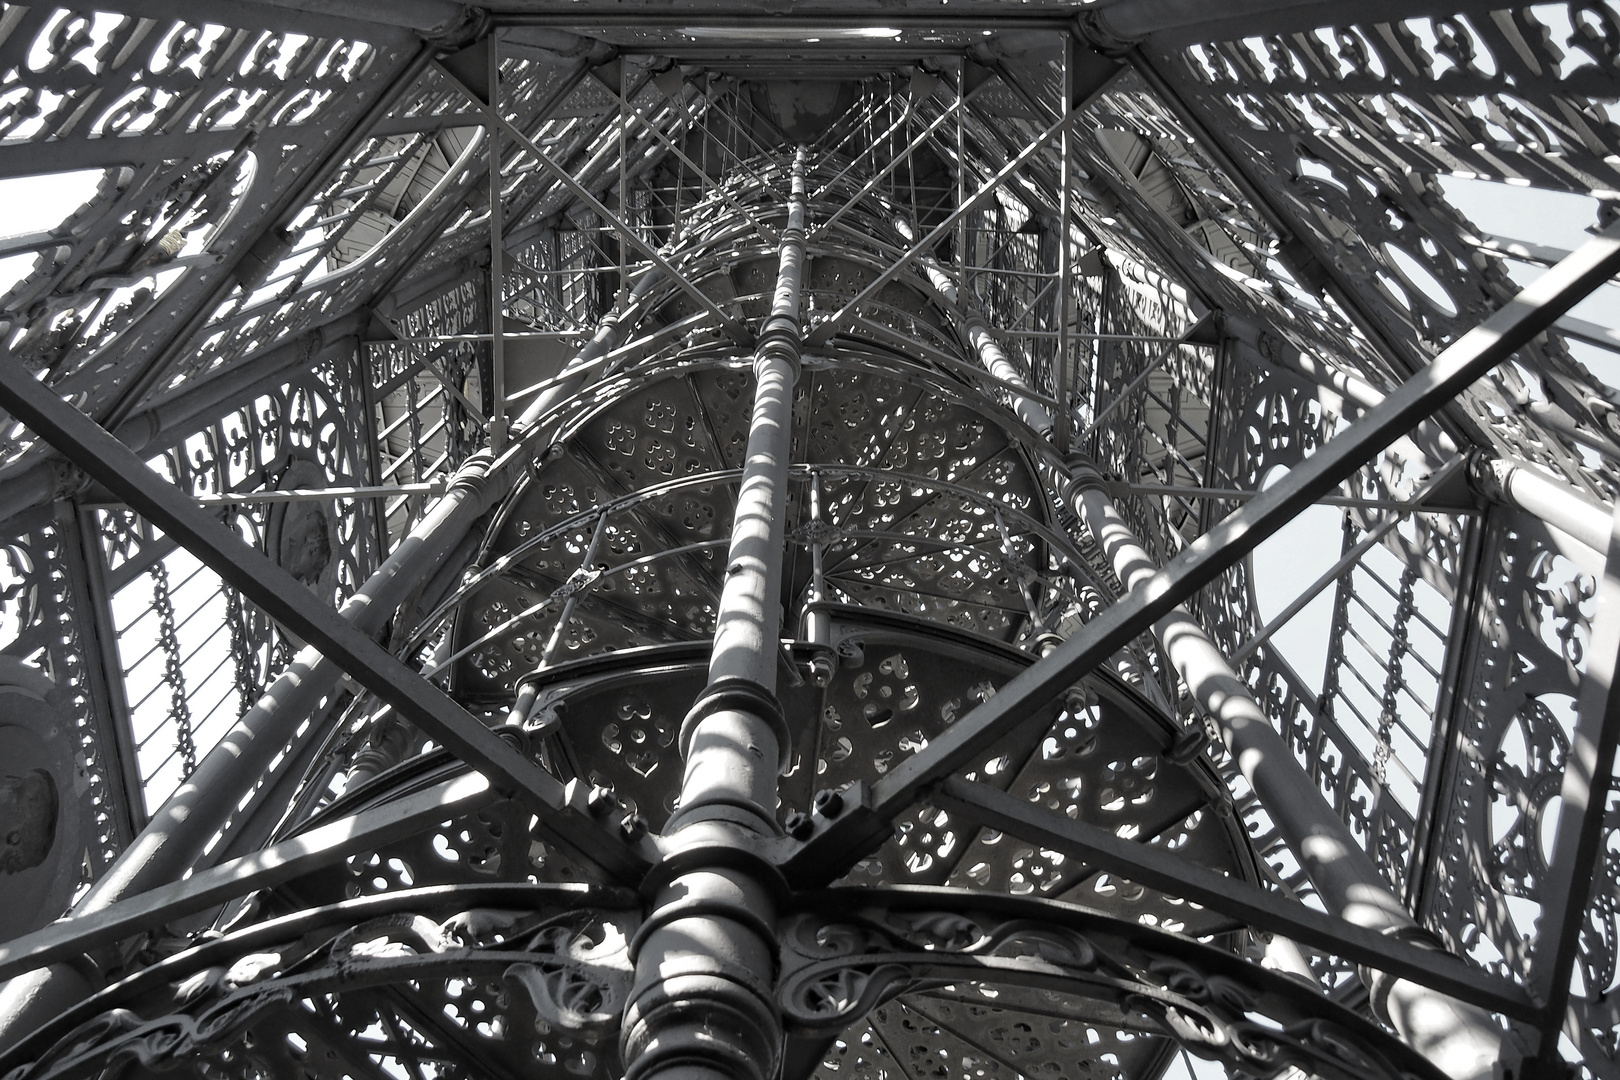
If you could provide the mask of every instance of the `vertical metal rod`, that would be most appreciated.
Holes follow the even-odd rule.
[[[1020,592],[1025,604],[1031,627],[1030,637],[1034,637],[1045,633],[1047,628],[1035,598],[1034,588],[1031,580],[1020,580]],[[1019,557],[1013,544],[1011,535],[1005,524],[1004,517],[999,507],[994,507],[994,521],[1001,541],[1002,553],[1010,567],[1027,567],[1026,563]]]
[[[144,827],[148,819],[136,747],[136,740],[116,640],[111,632],[85,635],[95,639],[86,651],[85,683],[100,730],[101,745],[113,748],[115,756],[107,769],[113,782],[109,798],[122,839],[132,839]],[[80,597],[78,613],[93,612],[98,626],[115,628],[112,606],[112,593],[107,580],[107,559],[101,548],[102,530],[95,510],[81,509],[64,500],[54,507],[54,518],[63,538],[64,568],[70,586]]]
[[[964,57],[960,63],[955,106],[955,150],[957,173],[957,198],[956,205],[959,213],[967,203],[964,117],[967,94],[966,81],[969,61]],[[968,226],[966,213],[961,215],[956,224],[957,273],[964,292],[969,289],[967,245]]]
[[[773,869],[750,853],[749,839],[777,836],[777,777],[785,770],[789,736],[775,692],[782,615],[780,603],[793,397],[801,347],[799,313],[805,230],[805,150],[800,150],[794,163],[788,221],[782,235],[776,290],[754,354],[756,392],[706,688],[681,726],[680,744],[685,766],[678,809],[664,829],[666,876],[649,879],[654,901],[631,949],[636,973],[620,1029],[626,1080],[775,1080],[782,1062],[783,1031],[771,990],[775,967]]]
[[[1570,996],[1570,983],[1587,920],[1585,914],[1604,840],[1604,828],[1620,732],[1620,696],[1614,689],[1620,661],[1620,511],[1612,516],[1603,578],[1592,628],[1588,667],[1582,679],[1575,726],[1560,788],[1561,804],[1553,852],[1541,891],[1541,910],[1531,962],[1531,988],[1546,1005],[1547,1014],[1534,1067],[1525,1071],[1532,1080],[1569,1075],[1557,1047]]]
[[[627,142],[629,105],[628,76],[629,66],[625,59],[620,58],[620,82],[617,92],[619,103],[618,148],[619,160],[618,191],[619,215],[633,229],[628,202],[628,175]],[[627,252],[625,243],[621,240],[618,245],[619,257],[619,278],[618,303],[622,308],[629,294],[629,287],[627,269]],[[658,130],[654,125],[650,130]]]
[[[1060,456],[1069,454],[1071,439],[1071,412],[1069,399],[1070,365],[1070,347],[1069,328],[1073,314],[1073,299],[1070,230],[1071,202],[1071,136],[1069,127],[1065,126],[1060,134],[1058,252],[1056,318],[1057,322],[1054,352],[1054,396],[1059,402],[1053,435]],[[1071,34],[1063,33],[1060,115],[1067,113],[1074,105],[1075,42]]]
[[[1330,913],[1382,933],[1422,939],[1422,930],[1396,897],[1344,821],[1331,808],[1237,674],[1184,606],[1179,605],[1153,625],[1153,632],[1202,711],[1214,721],[1227,748]],[[1513,1053],[1488,1013],[1407,981],[1374,972],[1364,973],[1375,1003],[1407,1043],[1456,1080],[1485,1080],[1493,1075],[1493,1066]],[[1157,572],[1156,564],[1134,536],[1107,492],[1105,480],[1087,458],[1076,458],[1063,494],[1104,552],[1126,592],[1144,586]]]
[[[820,473],[811,472],[809,497],[812,532],[811,555],[811,580],[808,594],[804,630],[806,640],[823,645],[830,644],[830,619],[825,611],[818,610],[817,606],[825,602],[825,546],[822,536],[823,514]]]
[[[500,122],[500,75],[499,34],[491,33],[487,38],[488,59],[487,106],[488,111],[490,264],[489,268],[492,396],[489,435],[491,448],[497,455],[503,451],[507,442],[508,428],[505,409],[506,387],[504,356],[504,229],[502,193]]]

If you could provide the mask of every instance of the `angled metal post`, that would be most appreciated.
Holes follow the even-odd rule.
[[[1009,388],[1013,397],[1013,410],[1032,430],[1042,435],[1050,435],[1054,427],[1052,412],[1032,395],[1033,391],[1021,370],[1009,360],[970,296],[963,296],[964,289],[932,255],[924,255],[918,260],[933,285],[958,312],[960,330],[967,346],[974,351],[986,371],[999,382]]]
[[[1578,959],[1594,877],[1593,868],[1602,848],[1620,731],[1620,697],[1614,684],[1620,664],[1620,511],[1613,515],[1605,565],[1592,631],[1588,665],[1582,679],[1575,724],[1560,789],[1561,805],[1552,854],[1541,888],[1541,912],[1531,958],[1531,988],[1545,1003],[1547,1015],[1533,1067],[1526,1070],[1527,1080],[1548,1080],[1568,1074],[1559,1051],[1559,1035],[1572,1018],[1566,1018],[1574,967]]]
[[[453,818],[475,812],[498,798],[484,777],[472,772],[340,818],[179,881],[164,884],[89,912],[56,922],[30,934],[0,944],[0,982],[37,967],[64,960],[215,907],[231,899],[286,882],[336,862],[351,854],[368,851]]]
[[[1238,675],[1185,607],[1178,605],[1152,625],[1154,634],[1203,714],[1213,720],[1229,752],[1331,914],[1383,935],[1421,937],[1422,932],[1341,817],[1333,810]],[[1377,972],[1369,981],[1375,1007],[1385,1014],[1404,1040],[1457,1080],[1489,1080],[1494,1064],[1515,1057],[1487,1012],[1439,995],[1421,984]],[[1082,458],[1071,465],[1072,479],[1063,494],[1102,550],[1128,594],[1148,586],[1158,569],[1113,504],[1101,475],[1089,461]]]
[[[582,858],[628,880],[637,879],[647,863],[642,855],[604,833],[583,807],[583,792],[576,801],[562,783],[503,741],[435,685],[428,682],[262,554],[151,469],[110,434],[41,384],[15,359],[0,356],[0,405],[187,549],[269,615],[331,659],[400,714],[490,778],[492,785],[516,796],[538,816],[541,832]]]
[[[1554,478],[1535,466],[1511,459],[1478,454],[1472,459],[1469,478],[1474,489],[1489,499],[1524,512],[1578,541],[1595,552],[1608,553],[1611,536],[1612,511],[1565,481]]]

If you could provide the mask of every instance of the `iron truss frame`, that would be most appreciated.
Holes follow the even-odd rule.
[[[38,258],[7,298],[0,372],[0,506],[15,572],[0,584],[20,629],[0,685],[73,717],[98,840],[54,889],[80,893],[70,918],[1,942],[0,1062],[29,1077],[200,1053],[296,995],[490,969],[530,993],[536,1016],[595,1045],[617,1033],[628,1076],[724,1060],[737,1075],[811,1075],[847,1026],[903,993],[975,981],[1097,1001],[1234,1068],[1471,1075],[1450,1053],[1505,1060],[1526,1077],[1617,1074],[1601,1011],[1615,964],[1614,666],[1620,657],[1619,397],[1571,356],[1570,340],[1611,348],[1614,334],[1568,314],[1620,272],[1614,205],[1574,253],[1471,232],[1432,179],[1444,170],[1613,199],[1620,15],[1610,4],[1561,4],[1562,47],[1541,14],[1480,4],[1154,3],[900,4],[880,12],[694,4],[649,11],[586,0],[563,12],[434,0],[233,3],[210,29],[172,0],[112,0],[103,16],[16,7],[0,28],[15,83],[0,108],[0,178],[101,168],[98,195],[60,228],[0,241],[0,253]],[[776,757],[791,758],[778,680],[827,677],[839,662],[827,626],[839,571],[892,543],[921,550],[905,523],[952,498],[995,529],[935,546],[1010,568],[1023,600],[1008,618],[1030,663],[879,776],[831,789],[779,823]],[[656,562],[713,588],[714,659],[673,749],[688,765],[677,811],[659,833],[622,793],[556,771],[537,745],[560,730],[536,680],[487,701],[460,674],[527,619],[554,613],[537,665],[545,672],[611,590]],[[1163,759],[1219,759],[1266,871],[1245,882],[984,783],[982,764],[1001,744],[1035,744],[1084,680],[1130,654],[1146,699],[1183,724]],[[837,527],[830,490],[880,473],[793,460],[794,387],[823,371],[868,378],[906,362],[1003,429],[1045,502],[1021,507],[956,478],[902,472],[912,500],[879,530]],[[711,369],[752,372],[746,453],[684,483],[725,490],[731,530],[689,544],[646,510],[677,487],[622,488],[503,553],[501,517],[644,381]],[[1279,938],[1319,987],[1310,991],[1205,942],[1052,903],[940,889],[825,890],[896,842],[924,805],[970,830],[996,830]],[[511,803],[566,872],[601,883],[404,890],[251,926],[254,904],[437,825]],[[228,615],[239,709],[199,748],[170,566],[199,564]],[[1312,506],[1344,509],[1344,557],[1277,619],[1253,614],[1249,553]],[[165,720],[183,775],[154,806],[120,619],[144,573],[174,695]],[[263,978],[214,983],[158,1021],[99,1029],[87,1052],[58,1041],[157,984],[268,942],[284,952]],[[533,582],[531,605],[467,643],[456,622],[488,584],[558,537],[575,544],[573,571]],[[1309,687],[1275,648],[1277,629],[1330,585],[1336,609],[1324,685]],[[802,140],[753,88],[771,78],[862,86]],[[350,806],[331,785],[405,765],[400,721],[437,746],[437,772],[374,804]],[[464,915],[521,903],[551,914],[588,897],[600,917],[562,931],[468,929]],[[188,916],[236,924],[168,960],[130,949]],[[288,545],[314,519],[344,557],[309,570]],[[355,927],[415,914],[381,958],[353,948]],[[683,1011],[696,1001],[731,1018],[733,1036],[712,1046]],[[663,625],[613,602],[623,625],[701,642],[700,623]],[[614,565],[632,522],[668,550]],[[800,630],[778,608],[803,551]],[[1511,256],[1547,270],[1522,290],[1501,269]],[[680,942],[700,923],[725,940],[702,956]],[[63,580],[50,615],[27,575]],[[1369,551],[1402,561],[1397,585],[1377,576]],[[1284,1038],[1245,1025],[1245,1009],[1288,1028]],[[1426,702],[1402,667],[1435,669]],[[1427,621],[1444,656],[1408,645]],[[735,267],[770,264],[750,294]],[[1415,773],[1405,805],[1388,774]]]

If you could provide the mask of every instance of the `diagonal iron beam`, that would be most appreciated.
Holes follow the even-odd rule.
[[[1427,498],[1467,464],[1467,457],[1459,454],[1437,470],[1411,497],[1404,506],[1392,507],[1393,511],[1368,530],[1365,536],[1239,648],[1229,656],[1233,667],[1239,665],[1279,631],[1327,587],[1360,562],[1363,556],[1405,520],[1409,513],[1418,511]]]
[[[887,269],[806,337],[806,346],[820,348],[852,317],[859,305],[870,299],[910,266],[917,257],[932,250],[960,222],[977,209],[1039,152],[1056,135],[1082,114],[1090,105],[1092,99],[1125,68],[1110,67],[1082,97],[1081,102],[1044,129],[1021,151],[923,238],[906,251]]]
[[[1280,932],[1295,940],[1519,1019],[1539,1020],[1540,1010],[1517,983],[1470,966],[1452,955],[1411,945],[1194,863],[1169,851],[1119,837],[1108,829],[1070,818],[981,783],[950,777],[929,796],[932,805],[984,827],[1000,831],[1083,860],[1087,864],[1261,928]]]
[[[330,822],[256,852],[113,903],[98,910],[57,921],[37,931],[0,944],[0,981],[173,922],[181,916],[202,912],[254,891],[278,885],[356,854],[407,837],[447,820],[475,812],[497,798],[483,776],[472,773]]]
[[[399,713],[487,777],[495,788],[512,794],[537,816],[544,836],[622,881],[637,881],[650,861],[599,824],[585,809],[585,792],[559,781],[497,736],[446,694],[321,601],[310,590],[173,485],[163,479],[117,439],[41,383],[15,357],[0,355],[0,406],[181,545],[289,631],[314,646]]]
[[[1003,740],[1034,736],[1034,728],[1047,722],[1046,708],[1075,683],[1335,487],[1388,446],[1550,326],[1562,314],[1620,270],[1620,226],[1611,226],[1442,352],[1354,424],[1309,457],[1279,482],[1196,540],[1137,589],[1122,598],[925,747],[870,786],[843,800],[844,810],[831,819],[817,815],[815,832],[783,862],[789,881],[801,886],[835,879],[889,838],[894,819],[926,796],[931,788]]]
[[[719,307],[715,301],[690,281],[670,262],[521,130],[502,115],[494,114],[493,118],[501,130],[507,133],[527,152],[556,177],[558,181],[607,223],[614,232],[652,261],[654,265],[721,323],[728,336],[740,344],[751,345],[751,335],[742,324]],[[481,105],[481,98],[456,75],[435,61],[435,69],[473,102]]]

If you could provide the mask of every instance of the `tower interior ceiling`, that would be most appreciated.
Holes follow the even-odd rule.
[[[923,1080],[1262,1077],[1620,1078],[1620,707],[1610,703],[1620,628],[1620,2],[1296,0],[656,0],[105,0],[0,5],[0,1080],[123,1078]]]

